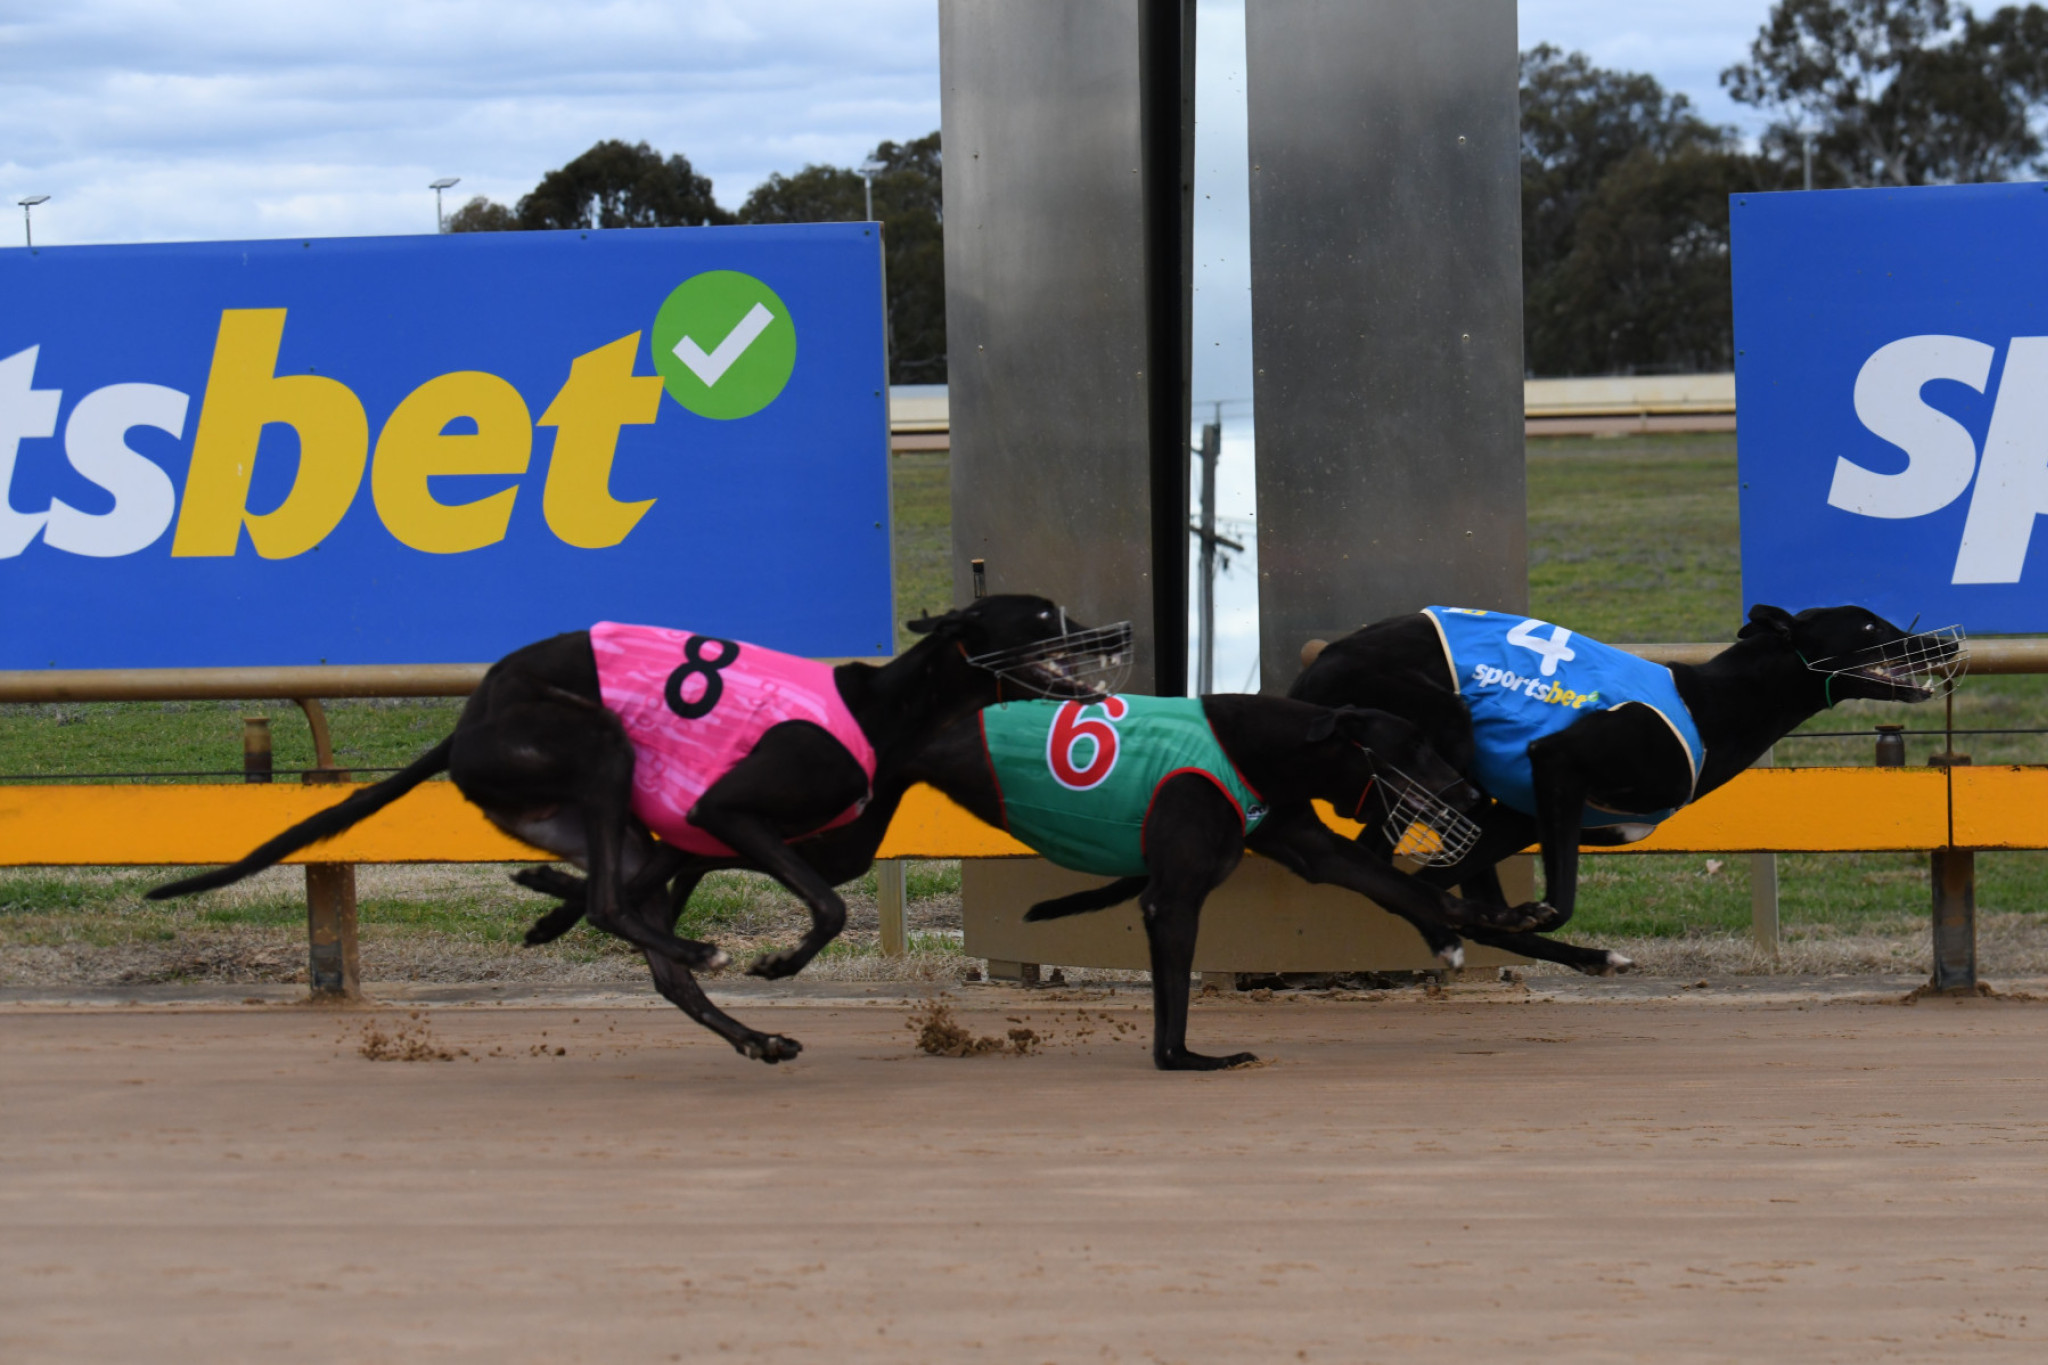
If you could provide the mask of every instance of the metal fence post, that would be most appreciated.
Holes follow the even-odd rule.
[[[1932,896],[1932,989],[1938,993],[1974,994],[1978,991],[1974,883],[1974,850],[1949,846],[1929,852]],[[1970,764],[1970,756],[1945,751],[1929,757],[1930,766],[1949,768]]]
[[[1773,853],[1752,853],[1750,859],[1753,940],[1759,951],[1775,957],[1780,948],[1780,911],[1777,855]],[[1753,766],[1769,767],[1774,765],[1774,749],[1768,747]]]
[[[243,721],[243,767],[246,783],[267,784],[273,781],[273,757],[272,742],[268,717],[245,717]]]

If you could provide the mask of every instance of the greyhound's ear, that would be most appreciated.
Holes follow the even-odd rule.
[[[1326,710],[1312,722],[1306,736],[1308,742],[1317,743],[1327,739],[1333,734],[1340,732],[1354,741],[1362,741],[1369,727],[1366,708],[1344,705]]]
[[[905,622],[905,628],[915,634],[923,635],[929,634],[943,626],[956,623],[960,614],[956,611],[950,611],[934,618],[927,609],[919,618]]]
[[[1748,622],[1738,631],[1738,639],[1749,638],[1772,631],[1782,638],[1790,639],[1794,622],[1793,615],[1779,607],[1759,603],[1751,609]]]

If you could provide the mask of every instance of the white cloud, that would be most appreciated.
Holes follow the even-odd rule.
[[[508,202],[597,140],[616,137],[686,154],[731,207],[768,173],[818,161],[851,165],[880,140],[917,137],[939,126],[936,7],[932,0],[782,0],[753,4],[392,3],[388,0],[276,5],[78,0],[63,6],[0,8],[0,48],[9,77],[0,87],[0,125],[10,129],[0,193],[54,195],[37,215],[41,241],[66,243],[430,231],[433,177],[461,175],[453,203],[479,192]]]

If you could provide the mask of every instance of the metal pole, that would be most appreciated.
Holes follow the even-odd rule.
[[[32,250],[32,235],[31,212],[30,206],[23,204],[24,217],[25,245]]]
[[[1802,133],[1803,186],[1806,191],[1813,190],[1813,168],[1812,164],[1814,139],[1813,133]]]
[[[273,750],[268,717],[244,717],[243,758],[246,783],[268,784],[273,781]]]
[[[1978,992],[1974,887],[1974,850],[1954,848],[1953,844],[1930,852],[1930,876],[1932,896],[1932,990],[1938,993],[1974,995]],[[1945,752],[1930,756],[1929,765],[1946,768],[1971,764],[1969,755]],[[1953,799],[1951,787],[1951,840],[1953,836]]]
[[[1215,421],[1204,425],[1198,453],[1202,463],[1200,493],[1200,572],[1198,581],[1200,648],[1198,657],[1196,693],[1201,696],[1212,692],[1215,649],[1215,625],[1214,592],[1216,568],[1215,477],[1220,448],[1221,420],[1219,402],[1215,409]]]
[[[445,214],[443,206],[443,192],[440,188],[436,188],[437,233],[445,234],[446,230],[445,219]]]
[[[865,221],[874,221],[872,198],[872,171],[863,170],[864,187]]]
[[[1777,855],[1773,853],[1754,853],[1750,859],[1753,939],[1759,951],[1775,957],[1780,949],[1780,908]],[[1754,766],[1769,767],[1774,765],[1774,749],[1767,749]]]

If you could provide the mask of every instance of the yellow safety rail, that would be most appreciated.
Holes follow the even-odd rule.
[[[2048,767],[1752,769],[1662,825],[1650,839],[1613,852],[1758,852],[2048,848]],[[359,787],[213,784],[209,785],[45,785],[0,787],[0,865],[210,865],[228,862]],[[446,781],[422,786],[355,828],[286,860],[296,863],[500,862],[545,859],[548,855],[501,834]],[[1032,856],[1025,846],[979,821],[935,791],[921,787],[909,793],[879,853],[882,858],[975,858]],[[1324,810],[1325,820],[1347,834],[1357,828]]]

